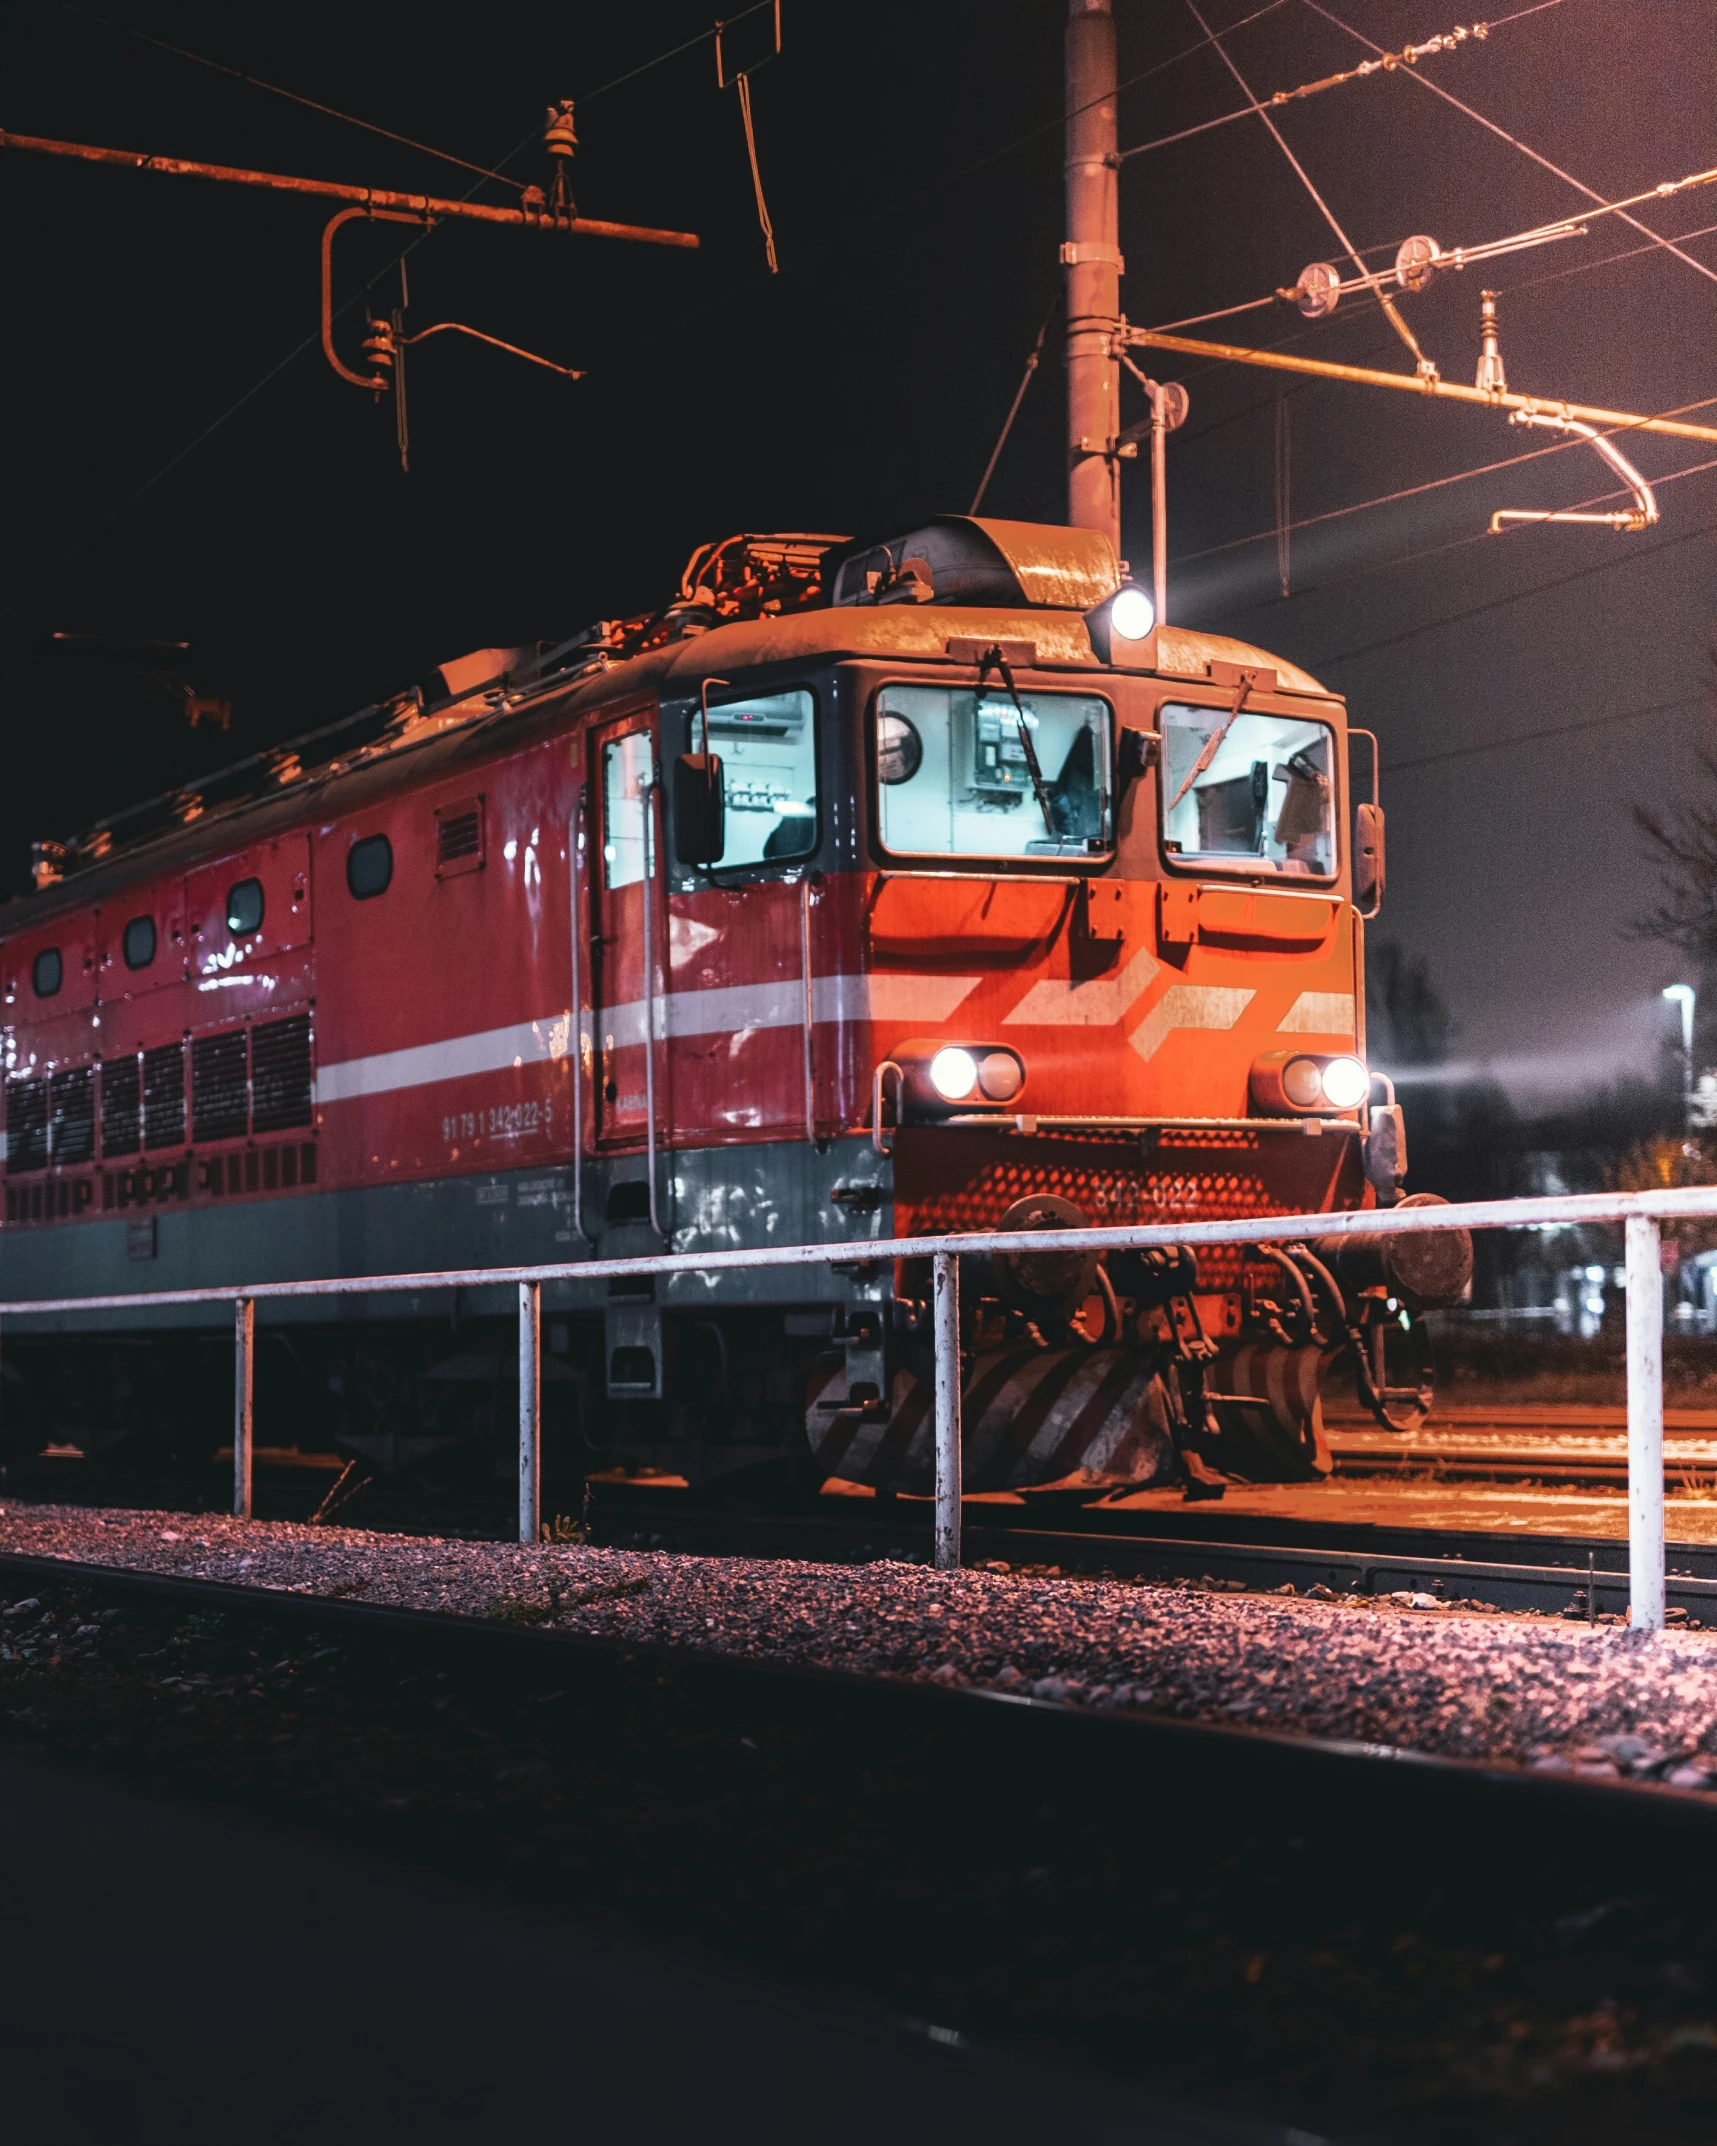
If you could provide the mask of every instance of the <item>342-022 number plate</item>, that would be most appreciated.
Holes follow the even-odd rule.
[[[511,1141],[549,1134],[552,1129],[552,1100],[546,1098],[493,1106],[483,1110],[445,1114],[442,1121],[442,1139],[449,1145],[485,1139]]]

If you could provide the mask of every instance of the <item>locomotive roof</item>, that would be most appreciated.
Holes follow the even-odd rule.
[[[913,567],[960,555],[960,524],[982,536],[1006,561],[1014,601],[998,605],[821,597],[803,608],[711,617],[708,587],[682,588],[682,604],[548,649],[486,652],[443,667],[435,682],[453,689],[430,701],[420,689],[242,765],[264,787],[100,854],[86,849],[70,875],[0,906],[0,937],[39,926],[135,882],[364,805],[457,768],[518,750],[600,706],[641,696],[695,699],[704,680],[745,670],[849,657],[946,663],[952,638],[1032,642],[1035,668],[1101,674],[1083,608],[1113,591],[1120,578],[1106,540],[1085,531],[947,517],[890,543],[864,547],[830,539],[732,539],[753,546],[797,544],[835,561],[824,585],[837,590],[874,553]],[[1212,662],[1273,667],[1283,691],[1333,697],[1298,666],[1229,637],[1166,626],[1159,630],[1157,676],[1204,680]],[[300,768],[298,754],[320,737],[352,737],[357,741],[322,765]],[[626,629],[647,644],[626,654]]]

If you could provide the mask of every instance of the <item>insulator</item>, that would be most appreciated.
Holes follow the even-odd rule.
[[[1500,352],[1496,297],[1494,291],[1481,292],[1481,329],[1482,345],[1475,383],[1479,390],[1499,394],[1508,391],[1503,362]]]
[[[569,158],[576,152],[577,140],[574,123],[574,101],[566,98],[557,106],[551,106],[547,111],[544,138],[544,147],[547,154],[555,158]]]
[[[363,356],[373,369],[378,392],[391,381],[396,357],[395,335],[391,323],[385,319],[370,318],[361,347]]]
[[[1334,310],[1340,296],[1340,272],[1329,263],[1315,262],[1303,269],[1294,287],[1294,302],[1306,318],[1321,318]]]
[[[1398,250],[1395,263],[1395,274],[1398,282],[1404,290],[1415,292],[1423,290],[1431,282],[1434,270],[1443,258],[1441,250],[1434,238],[1420,235],[1405,240]]]

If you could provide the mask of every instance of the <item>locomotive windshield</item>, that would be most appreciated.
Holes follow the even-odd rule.
[[[1160,709],[1164,849],[1173,857],[1289,876],[1330,877],[1334,870],[1333,731],[1324,723],[1275,714],[1172,704]]]
[[[1083,857],[1106,852],[1110,844],[1111,711],[1106,701],[1091,695],[1022,691],[1017,702],[1003,684],[979,690],[892,684],[877,696],[876,754],[880,840],[891,851],[924,855],[1002,857]]]

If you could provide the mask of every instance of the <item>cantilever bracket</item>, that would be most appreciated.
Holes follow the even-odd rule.
[[[1491,515],[1490,533],[1498,533],[1508,524],[1559,522],[1605,526],[1621,531],[1638,531],[1657,523],[1660,514],[1650,485],[1610,439],[1592,425],[1566,415],[1547,411],[1518,409],[1511,412],[1510,424],[1555,430],[1584,438],[1631,491],[1635,503],[1630,510],[1607,513],[1537,510],[1498,510]]]
[[[324,229],[321,248],[321,330],[324,353],[334,371],[349,384],[380,394],[389,384],[388,377],[381,375],[364,376],[349,368],[338,356],[333,339],[332,266],[332,245],[335,232],[354,217],[395,222],[432,229],[434,218],[361,205],[336,212]]]

